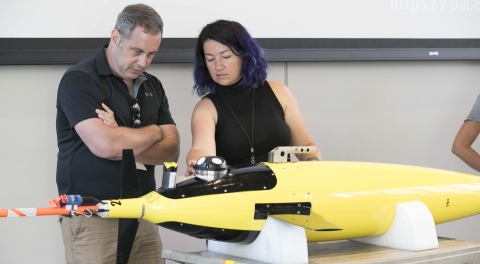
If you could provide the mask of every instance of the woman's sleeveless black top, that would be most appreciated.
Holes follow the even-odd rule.
[[[246,89],[237,83],[230,86],[223,86],[217,85],[218,91],[214,95],[210,94],[206,96],[211,100],[216,108],[218,117],[215,131],[216,155],[225,158],[228,165],[235,167],[251,165],[251,154],[249,141],[241,125],[252,142],[252,92],[254,92],[254,106],[253,142],[255,158],[256,163],[268,161],[268,152],[278,146],[289,146],[291,143],[291,132],[289,127],[285,121],[283,108],[271,88],[267,81],[255,89]],[[240,126],[235,117],[236,116],[241,124]],[[228,105],[222,96],[224,95]],[[232,108],[234,115],[228,106]]]

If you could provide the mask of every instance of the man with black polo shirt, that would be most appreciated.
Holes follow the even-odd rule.
[[[179,139],[178,132],[169,110],[168,101],[161,83],[156,77],[145,72],[159,48],[162,36],[163,23],[157,12],[147,5],[137,4],[126,7],[119,15],[109,43],[98,50],[95,56],[85,60],[70,68],[63,76],[58,89],[57,108],[57,137],[58,143],[57,182],[59,194],[76,194],[84,196],[92,196],[98,199],[114,199],[119,197],[122,149],[133,149],[135,156],[142,192],[147,193],[155,189],[154,166],[161,164],[165,161],[177,161],[179,154]],[[67,263],[115,263],[117,245],[118,219],[104,219],[97,217],[72,216],[60,218]],[[141,220],[131,253],[129,263],[163,263],[160,254],[162,247],[157,226]]]

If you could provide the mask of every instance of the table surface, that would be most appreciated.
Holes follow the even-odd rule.
[[[457,263],[480,264],[480,243],[439,237],[439,248],[415,252],[376,246],[359,242],[347,240],[329,242],[313,243],[308,243],[309,259],[309,264],[322,263],[380,263],[384,264],[411,263],[425,263],[446,264]],[[180,263],[211,264],[223,264],[227,260],[235,261],[235,264],[256,264],[265,263],[214,252],[206,250],[194,252],[184,252],[169,250],[162,250],[162,256],[166,259]]]

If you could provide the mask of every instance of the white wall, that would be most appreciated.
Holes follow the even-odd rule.
[[[203,25],[219,19],[239,20],[255,38],[480,38],[480,32],[477,26],[480,22],[480,0],[370,0],[366,1],[350,0],[320,0],[276,1],[273,11],[271,1],[244,0],[239,4],[233,1],[213,0],[143,0],[142,2],[153,7],[160,13],[165,24],[165,38],[196,38]],[[0,11],[0,25],[9,25],[0,28],[0,38],[94,38],[109,37],[118,13],[127,5],[139,2],[135,0],[88,0],[76,1],[54,0],[17,0],[3,2]]]
[[[415,165],[479,174],[468,167],[450,152],[450,147],[457,132],[479,93],[480,77],[480,61],[385,61],[374,62],[272,63],[269,78],[287,83],[300,104],[311,134],[319,146],[325,160],[347,160],[372,161]],[[55,180],[56,159],[55,110],[56,92],[61,75],[70,66],[0,66],[0,92],[1,96],[0,129],[0,208],[47,207],[47,201],[57,196]],[[32,218],[0,218],[0,263],[65,263],[60,231],[55,217],[36,217]],[[149,72],[159,77],[166,88],[172,112],[181,135],[181,156],[179,162],[179,175],[185,172],[184,159],[191,143],[190,130],[190,116],[198,97],[191,95],[192,77],[192,64],[156,64],[151,66]],[[438,235],[480,242],[480,215],[437,226]],[[204,241],[188,237],[165,229],[160,229],[165,248],[188,251],[205,249]],[[480,151],[480,142],[473,144]]]

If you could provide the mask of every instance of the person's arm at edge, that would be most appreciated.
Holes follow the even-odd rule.
[[[217,113],[215,107],[209,98],[204,98],[198,102],[192,114],[191,124],[192,140],[192,146],[186,157],[187,170],[185,176],[191,175],[195,173],[193,166],[201,156],[213,156],[216,154],[215,135],[215,128],[217,117]]]
[[[302,161],[307,160],[321,160],[321,155],[320,150],[313,140],[309,133],[305,122],[303,117],[299,106],[295,98],[287,86],[282,83],[274,81],[268,81],[272,89],[279,101],[283,108],[285,116],[285,120],[291,131],[292,137],[291,146],[313,146],[317,149],[316,153],[300,154],[296,155],[298,159]]]
[[[112,160],[121,160],[123,149],[132,149],[136,156],[143,152],[154,144],[158,142],[163,138],[161,128],[155,125],[139,128],[117,127],[112,127],[104,124],[103,120],[96,118],[90,118],[77,123],[74,127],[79,136],[93,154],[99,157]]]
[[[154,165],[160,165],[166,162],[177,162],[179,157],[180,147],[180,140],[178,131],[176,125],[171,124],[159,125],[162,132],[162,139],[135,157],[137,161],[143,164]]]
[[[452,152],[472,168],[480,172],[480,156],[471,146],[478,136],[480,132],[480,122],[470,120],[466,120],[463,124],[457,134],[452,147]]]

